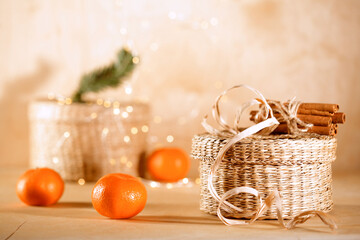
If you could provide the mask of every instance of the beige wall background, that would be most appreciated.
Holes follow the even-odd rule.
[[[0,0],[0,166],[25,166],[28,162],[28,125],[26,111],[28,102],[37,97],[46,95],[50,92],[69,96],[76,87],[81,74],[112,59],[116,50],[126,44],[141,56],[142,62],[129,82],[119,89],[104,92],[93,97],[107,97],[112,99],[139,98],[147,99],[152,105],[153,114],[158,123],[152,122],[149,149],[168,144],[166,140],[167,135],[175,136],[173,144],[190,150],[192,135],[203,131],[200,124],[202,116],[209,112],[215,97],[222,91],[236,84],[245,83],[258,89],[268,98],[283,100],[296,96],[300,100],[308,102],[328,102],[340,104],[341,110],[347,114],[347,123],[340,127],[338,137],[338,158],[334,168],[336,172],[360,170],[360,107],[360,1],[354,0],[283,1],[261,0],[206,0],[156,0],[90,1]],[[132,95],[125,95],[125,87],[133,89]],[[245,101],[246,95],[239,94],[236,101]],[[191,174],[196,175],[196,163],[194,163]]]

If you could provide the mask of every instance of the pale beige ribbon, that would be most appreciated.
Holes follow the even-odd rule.
[[[226,192],[220,197],[214,187],[213,180],[215,175],[226,152],[236,143],[242,139],[256,133],[260,133],[264,135],[269,134],[276,128],[279,123],[273,114],[273,111],[264,97],[259,91],[249,86],[243,84],[232,87],[218,96],[212,108],[212,114],[214,119],[220,126],[221,131],[207,123],[207,116],[204,117],[202,124],[207,132],[230,139],[220,150],[212,166],[208,175],[208,189],[211,195],[219,202],[217,211],[217,215],[224,224],[229,225],[238,225],[251,224],[264,214],[275,202],[278,220],[281,226],[287,229],[294,228],[297,224],[302,223],[314,216],[317,216],[333,230],[337,228],[335,221],[326,213],[319,211],[306,211],[296,216],[285,224],[283,218],[282,214],[281,197],[279,193],[276,189],[270,193],[268,197],[263,201],[259,193],[256,189],[249,187],[236,187]],[[247,88],[257,95],[259,99],[253,99],[242,104],[237,112],[233,128],[221,117],[219,103],[222,97],[232,90],[239,88]],[[229,219],[223,216],[221,209],[229,213],[244,213],[245,211],[227,201],[227,199],[241,193],[248,193],[254,195],[258,199],[260,207],[254,211],[243,216],[250,217],[250,220]],[[242,131],[239,125],[242,113],[249,107],[256,104],[262,104],[261,115],[264,120]],[[284,112],[291,110],[292,114],[298,107],[299,103],[290,102],[290,108],[280,108]],[[288,121],[297,122],[296,114],[294,116],[288,117]],[[282,116],[286,116],[285,112]]]

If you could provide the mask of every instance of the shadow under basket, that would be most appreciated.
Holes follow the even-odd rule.
[[[333,206],[332,195],[332,171],[331,164],[336,158],[336,149],[337,143],[334,137],[310,134],[300,136],[286,135],[272,135],[266,136],[254,135],[241,140],[228,150],[213,179],[214,186],[220,197],[227,191],[233,188],[247,186],[258,190],[264,200],[273,189],[279,189],[282,201],[283,218],[288,219],[304,211],[311,210],[317,210],[327,212],[331,211]],[[192,157],[200,162],[200,210],[216,216],[218,203],[211,195],[207,187],[209,173],[220,149],[230,140],[208,134],[194,135],[192,143]],[[252,212],[260,206],[257,200],[253,195],[243,193],[228,199],[229,202],[245,210],[243,213],[228,213],[223,211],[224,216],[238,218],[249,218]],[[273,205],[262,217],[262,219],[277,219],[276,209]]]
[[[75,181],[82,179],[89,181],[95,181],[104,175],[109,173],[120,172],[133,175],[138,176],[139,161],[146,150],[146,141],[148,129],[149,117],[149,108],[147,104],[136,102],[122,102],[106,107],[95,104],[85,104],[73,103],[69,105],[65,104],[60,104],[55,101],[38,100],[31,103],[29,107],[30,133],[30,148],[31,152],[30,163],[31,167],[48,167],[57,171],[66,180]]]

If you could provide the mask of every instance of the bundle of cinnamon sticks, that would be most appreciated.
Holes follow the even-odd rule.
[[[313,124],[313,127],[309,128],[306,132],[312,133],[316,133],[321,135],[325,135],[336,136],[338,129],[338,124],[342,124],[345,123],[345,113],[341,112],[338,112],[339,108],[338,104],[312,103],[301,103],[299,107],[297,112],[297,116],[300,120],[304,122]],[[280,125],[274,130],[274,133],[288,133],[288,128],[286,123],[280,121]],[[250,111],[250,120],[255,122],[255,116],[259,111]],[[280,118],[280,114],[273,114],[278,119]],[[270,104],[270,106],[275,110],[277,106]]]

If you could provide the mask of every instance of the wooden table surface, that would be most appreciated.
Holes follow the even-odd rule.
[[[83,186],[73,183],[66,183],[64,195],[56,205],[49,207],[29,207],[20,202],[15,193],[15,187],[17,179],[25,169],[16,169],[6,168],[0,170],[0,239],[327,239],[360,239],[360,174],[348,174],[334,177],[334,195],[335,209],[331,214],[337,218],[338,230],[334,233],[317,218],[312,219],[293,230],[281,229],[276,220],[268,220],[258,221],[249,226],[225,226],[217,217],[208,215],[199,211],[199,189],[197,185],[191,188],[161,189],[148,188],[148,201],[144,210],[136,217],[126,220],[112,220],[98,214],[92,207],[90,195],[94,183],[87,183]]]

